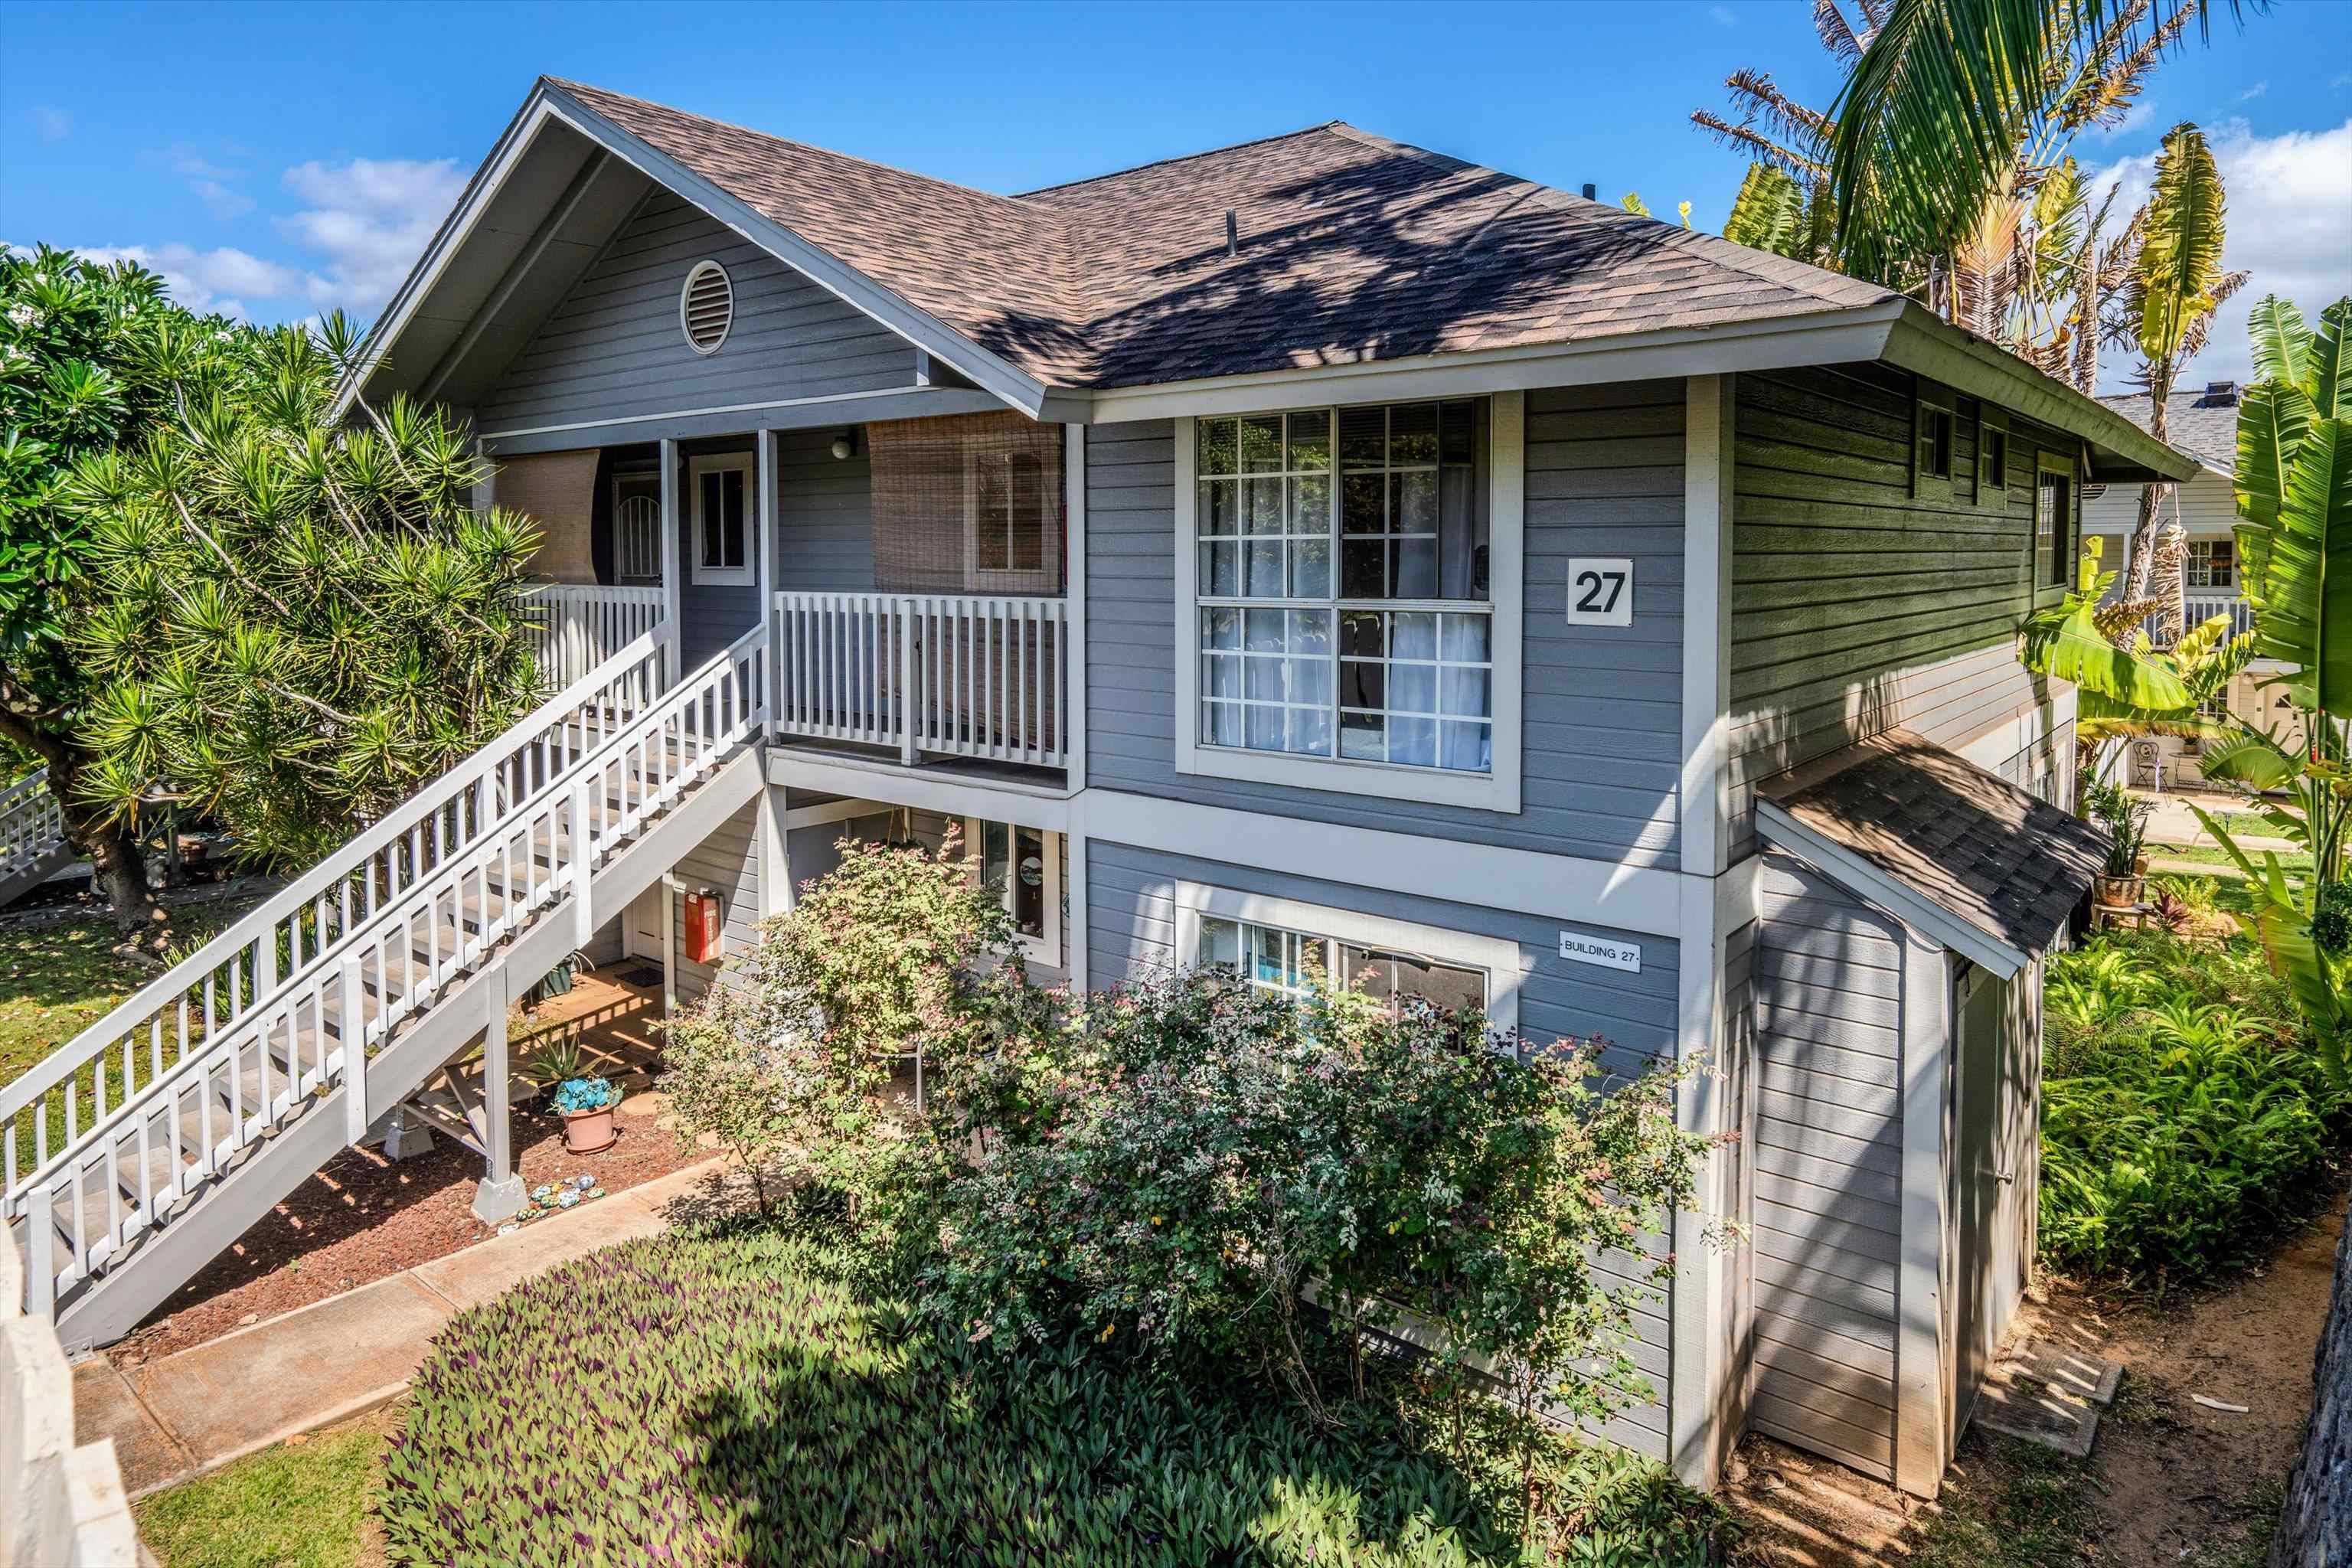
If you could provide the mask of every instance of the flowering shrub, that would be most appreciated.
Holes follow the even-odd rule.
[[[1026,982],[1009,915],[971,876],[955,829],[937,853],[844,837],[838,868],[802,889],[793,910],[761,923],[758,946],[732,959],[721,981],[667,1028],[664,1088],[671,1094],[682,1140],[711,1131],[752,1176],[763,1209],[772,1203],[767,1182],[779,1171],[885,1206],[909,1181],[899,1166],[927,1147],[915,1140],[912,1108],[890,1093],[894,1065],[918,1052],[947,1072],[985,1050],[1007,1028],[1042,1016],[1042,1001]]]
[[[1362,1394],[1362,1328],[1391,1327],[1433,1344],[1441,1369],[1507,1384],[1518,1409],[1595,1419],[1649,1392],[1626,1352],[1633,1307],[1670,1274],[1671,1259],[1643,1255],[1673,1208],[1690,1203],[1706,1142],[1675,1127],[1671,1069],[1604,1090],[1594,1040],[1537,1047],[1492,1037],[1483,1016],[1409,999],[1392,1006],[1349,991],[1318,990],[1302,1005],[1260,990],[1230,970],[1156,977],[1097,996],[1059,1035],[1041,1036],[1026,1064],[1000,1052],[992,1081],[1018,1077],[1024,1094],[976,1096],[940,1128],[950,1152],[937,1195],[937,1247],[920,1269],[932,1305],[982,1339],[1044,1346],[1071,1332],[1150,1358],[1234,1359],[1258,1366],[1319,1412],[1330,1394],[1315,1373],[1313,1300],[1331,1307],[1347,1342],[1348,1394]],[[1651,1284],[1622,1285],[1595,1266],[1601,1253],[1616,1252],[1615,1273]]]

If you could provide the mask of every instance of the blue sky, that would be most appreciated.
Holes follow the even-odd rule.
[[[183,299],[266,320],[298,319],[338,304],[365,318],[379,307],[539,73],[566,76],[984,188],[1015,191],[1336,119],[1568,188],[1591,180],[1611,199],[1636,188],[1662,216],[1687,198],[1700,227],[1717,227],[1745,164],[1687,122],[1693,108],[1722,108],[1721,78],[1741,65],[1769,71],[1799,100],[1825,107],[1840,79],[1800,0],[1662,0],[1634,5],[16,5],[10,14],[12,57],[102,59],[103,70],[36,73],[0,110],[0,239],[135,254],[165,272]],[[2231,262],[2308,302],[2352,290],[2352,11],[2342,0],[2284,0],[2242,28],[2224,16],[2163,66],[2129,123],[2081,144],[2087,160],[2139,179],[2164,128],[2184,117],[2207,126],[2231,184]],[[2214,374],[2243,369],[2236,331],[2221,331],[2208,359]]]

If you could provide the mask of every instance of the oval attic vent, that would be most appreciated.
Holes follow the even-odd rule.
[[[689,272],[681,294],[680,311],[684,334],[696,353],[708,355],[719,350],[731,328],[732,302],[731,280],[724,268],[714,260],[698,262]]]

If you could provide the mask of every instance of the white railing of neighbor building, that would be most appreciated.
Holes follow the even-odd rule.
[[[664,592],[659,586],[613,586],[594,584],[541,584],[531,589],[530,597],[541,614],[528,635],[548,688],[558,689],[571,685],[625,645],[654,629],[663,617]]]
[[[2252,632],[2254,621],[2253,606],[2242,597],[2208,593],[2203,595],[2189,594],[2184,600],[2184,626],[2193,628],[2218,615],[2228,615],[2231,622],[2229,633],[2231,637]],[[2161,642],[2158,631],[2160,616],[2152,614],[2142,622],[2142,627],[2152,641]]]
[[[774,598],[780,690],[775,727],[783,733],[895,748],[908,765],[925,752],[1048,767],[1067,766],[1067,604],[1063,598],[787,591]]]
[[[0,789],[0,881],[26,869],[51,854],[64,837],[62,816],[54,794],[49,788],[46,766]]]

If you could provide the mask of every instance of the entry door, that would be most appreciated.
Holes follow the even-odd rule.
[[[2010,1131],[2015,1110],[2003,1014],[2005,987],[1997,977],[1970,964],[1955,980],[1952,1095],[1947,1157],[1954,1243],[1947,1256],[1947,1297],[1953,1304],[1951,1389],[1954,1443],[1965,1428],[2016,1296],[2020,1271],[2019,1228],[2001,1220],[2012,1206],[2004,1200],[2018,1173],[2004,1164],[2014,1155]]]

